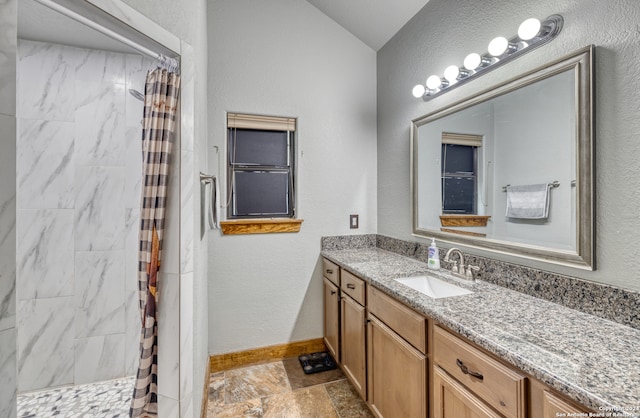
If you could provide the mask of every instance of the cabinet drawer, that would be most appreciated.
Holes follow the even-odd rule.
[[[365,304],[365,282],[361,279],[348,272],[349,271],[341,270],[341,290],[346,294],[347,294],[360,304],[364,306]]]
[[[328,260],[323,258],[323,276],[325,277],[337,286],[341,285],[339,279],[340,277],[340,270],[338,266],[332,262]]]
[[[427,351],[427,346],[426,342],[427,328],[426,318],[388,296],[381,291],[371,286],[367,287],[367,306],[370,313],[374,315],[408,342],[425,355]]]
[[[511,418],[524,418],[526,411],[525,401],[526,393],[525,377],[499,362],[483,352],[443,329],[437,326],[434,329],[434,362],[474,393],[505,416]]]

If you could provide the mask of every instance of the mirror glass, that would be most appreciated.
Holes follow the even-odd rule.
[[[412,157],[413,231],[416,235],[523,257],[588,269],[594,269],[593,244],[592,89],[593,47],[587,47],[561,60],[549,64],[467,99],[412,121]]]

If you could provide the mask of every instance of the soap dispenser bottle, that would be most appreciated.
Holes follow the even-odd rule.
[[[436,245],[435,240],[436,239],[432,238],[432,241],[428,249],[428,268],[436,270],[440,269],[439,251]]]

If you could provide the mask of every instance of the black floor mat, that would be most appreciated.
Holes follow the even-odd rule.
[[[336,369],[337,365],[332,357],[327,351],[309,354],[305,354],[298,357],[305,374],[310,374],[330,370]]]

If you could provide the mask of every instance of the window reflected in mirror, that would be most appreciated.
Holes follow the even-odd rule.
[[[480,195],[478,188],[478,167],[483,165],[478,155],[482,145],[482,135],[456,134],[443,132],[441,153],[442,209],[442,214],[457,214],[474,215],[478,214],[478,208],[483,202],[478,202]]]

